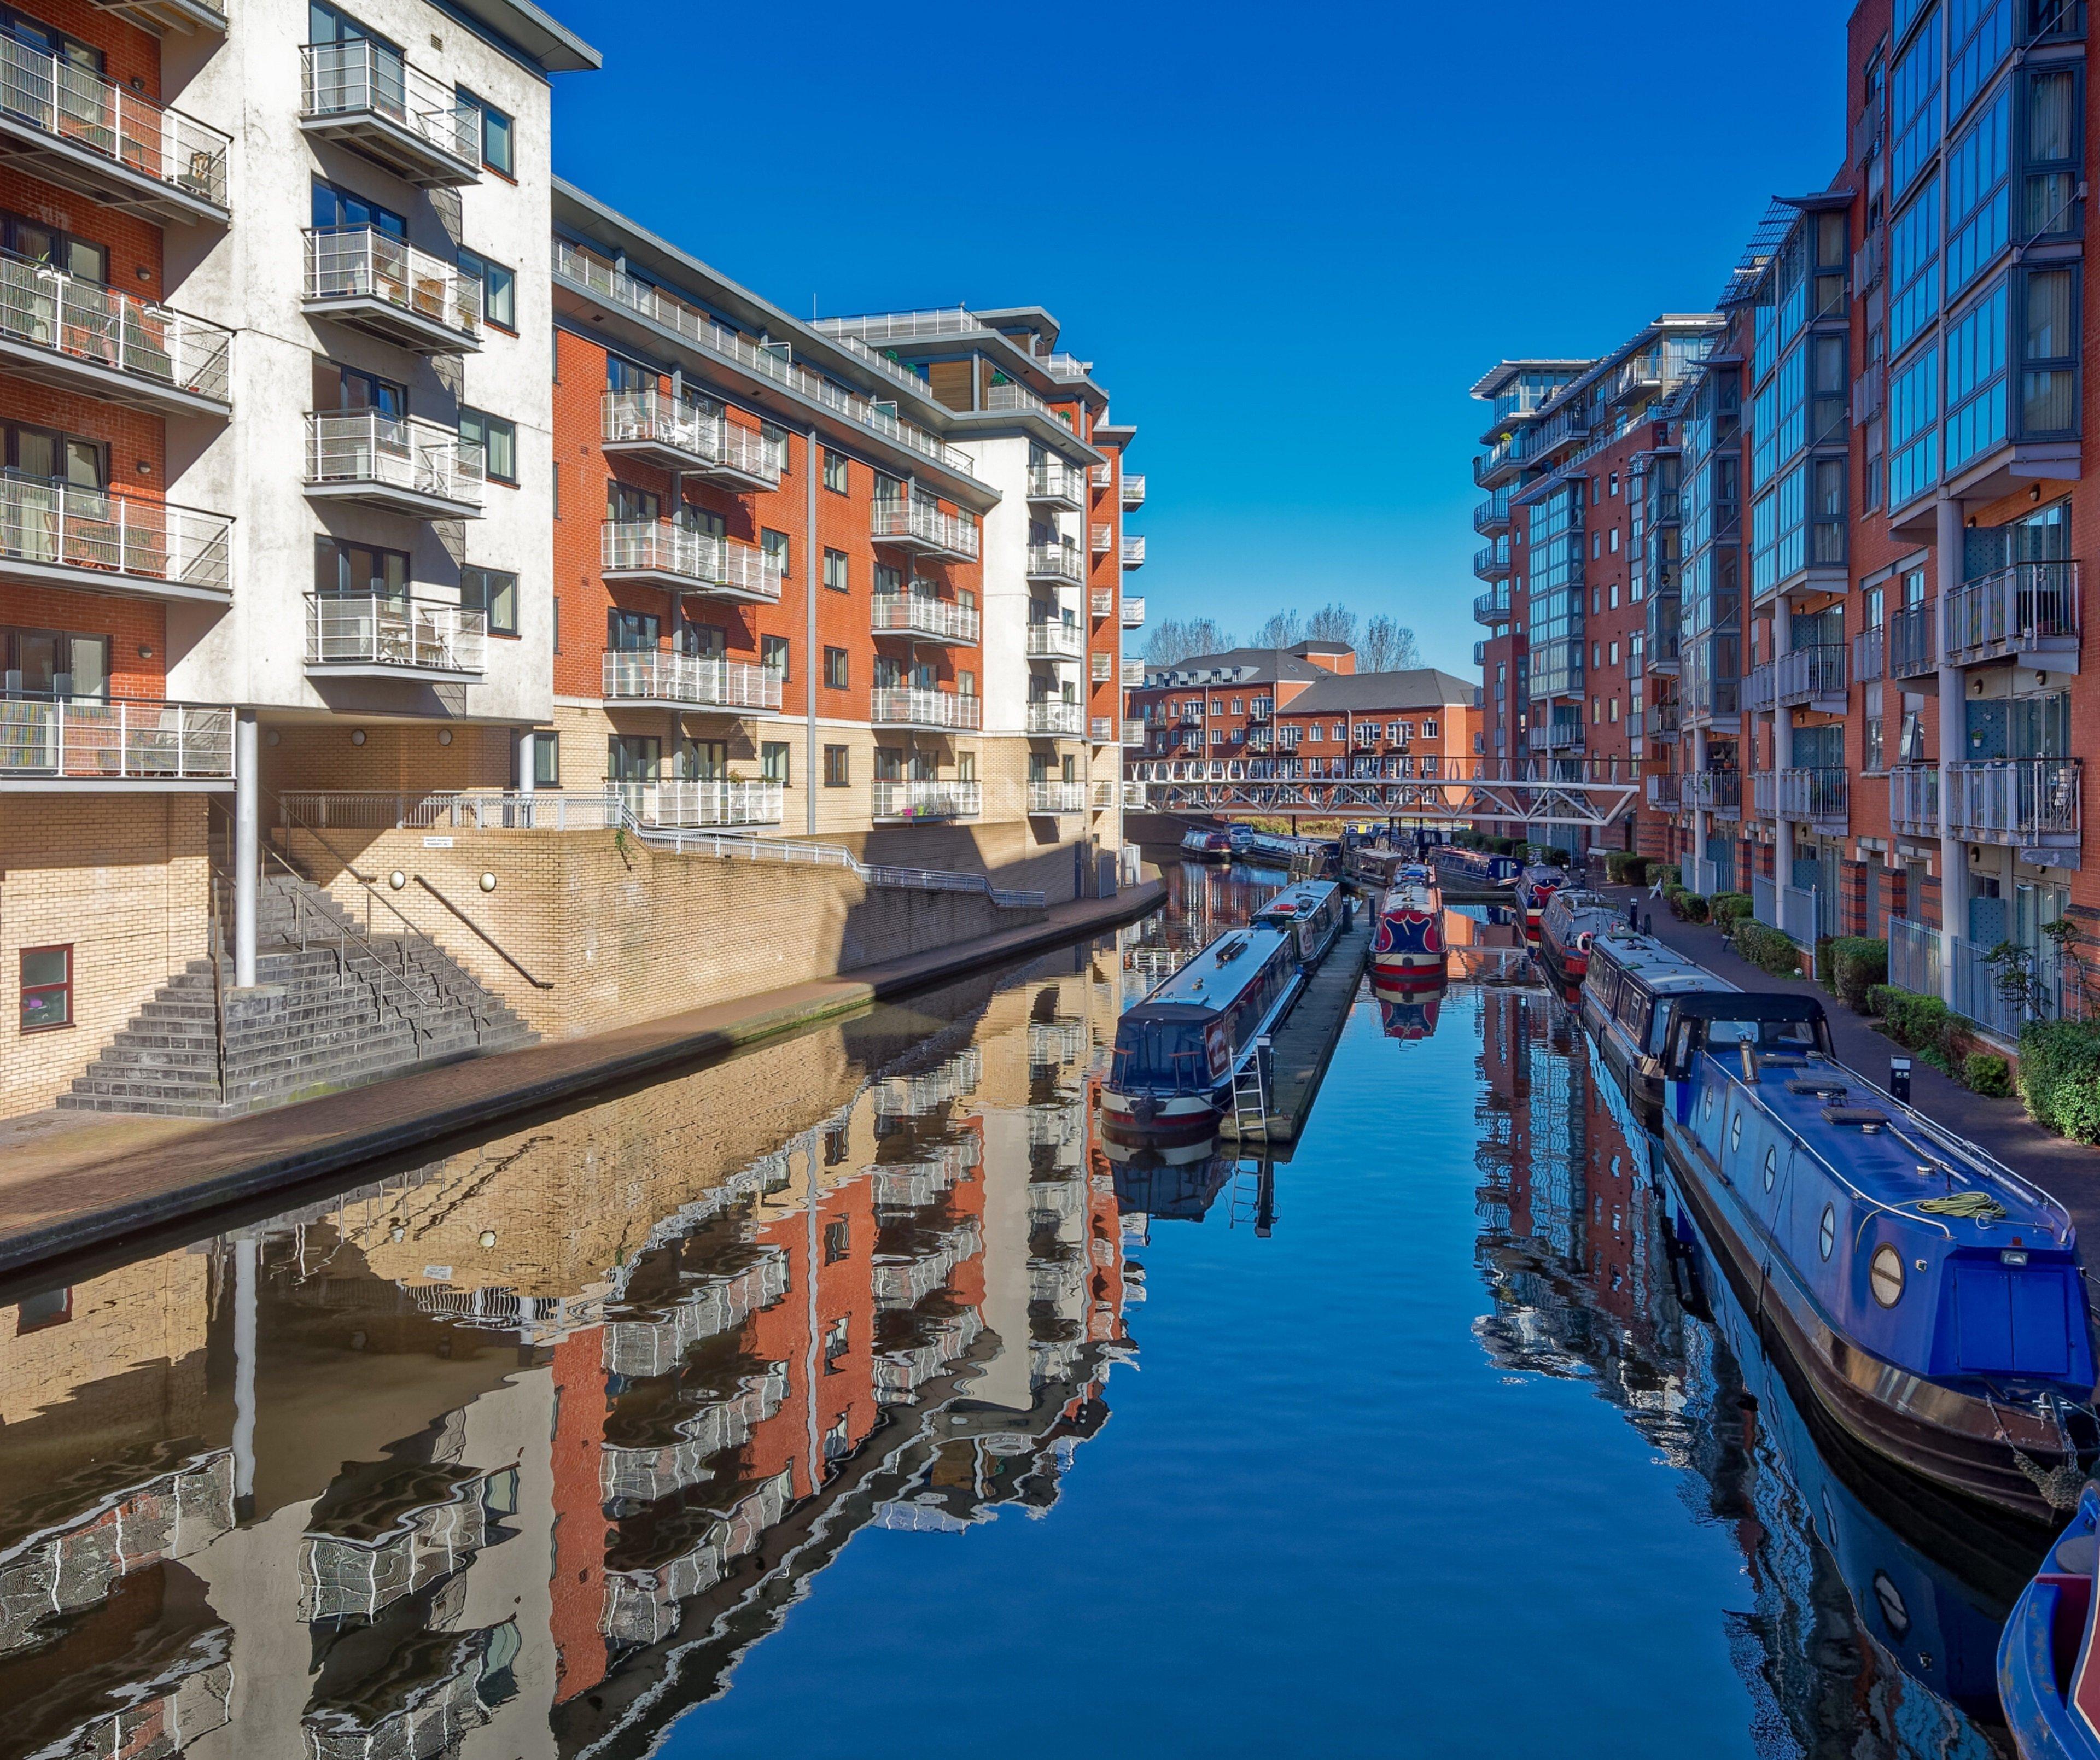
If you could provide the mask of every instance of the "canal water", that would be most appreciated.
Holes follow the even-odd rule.
[[[1097,1135],[1089,1100],[1122,1008],[1283,881],[1280,873],[1174,866],[1168,909],[1113,937],[547,1117],[214,1235],[1,1295],[0,1754],[381,1758],[607,1754],[955,1755],[1078,1746],[1103,1754],[1979,1756],[2005,1751],[1991,1720],[1990,1654],[2009,1595],[2032,1563],[1977,1537],[1915,1533],[1899,1492],[1818,1447],[1694,1240],[1679,1241],[1653,1159],[1506,919],[1451,912],[1452,981],[1436,997],[1359,997],[1304,1138],[1278,1166],[1202,1149],[1118,1159]]]

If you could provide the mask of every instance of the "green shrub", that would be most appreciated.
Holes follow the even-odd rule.
[[[1684,908],[1683,913],[1686,920],[1696,924],[1704,924],[1709,921],[1710,914],[1710,902],[1705,896],[1688,893],[1682,893]]]
[[[1666,906],[1673,916],[1681,920],[1686,916],[1684,902],[1688,895],[1681,886],[1672,883],[1665,886],[1662,895]]]
[[[1970,1089],[1980,1095],[1993,1097],[2005,1097],[2012,1092],[2011,1071],[2008,1060],[2001,1055],[1983,1052],[1972,1052],[1965,1058],[1963,1067],[1963,1079]]]
[[[2083,1142],[2100,1142],[2100,1027],[2067,1021],[2035,1021],[2027,1024],[2020,1037],[2018,1090],[2031,1116],[2045,1127]]]
[[[1887,944],[1884,939],[1842,936],[1828,942],[1827,964],[1833,993],[1856,1013],[1868,1013],[1868,995],[1872,987],[1886,984],[1887,968]]]
[[[1538,858],[1542,864],[1567,867],[1572,865],[1572,857],[1567,850],[1556,847],[1546,847],[1540,850]]]
[[[1833,964],[1830,951],[1834,937],[1825,936],[1818,936],[1814,944],[1814,973],[1815,980],[1822,989],[1834,999],[1838,994],[1835,986]]]
[[[1754,915],[1754,903],[1749,895],[1736,892],[1724,891],[1711,895],[1710,902],[1713,920],[1724,929],[1732,927]]]
[[[1795,944],[1780,930],[1751,919],[1739,922],[1734,933],[1734,947],[1738,955],[1764,972],[1776,977],[1791,977],[1799,973]]]
[[[1939,1067],[1950,1070],[1949,1034],[1956,1017],[1940,999],[1917,995],[1884,983],[1872,987],[1868,993],[1868,1011],[1880,1014],[1888,1035],[1901,1044],[1928,1056]]]
[[[1647,884],[1650,858],[1634,852],[1614,851],[1607,853],[1604,858],[1608,879],[1613,884],[1638,885]]]

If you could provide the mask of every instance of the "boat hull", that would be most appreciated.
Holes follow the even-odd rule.
[[[2076,1700],[2090,1701],[2092,1659],[2089,1638],[2094,1583],[2089,1561],[2082,1569],[2058,1555],[2058,1547],[2088,1546],[2100,1524],[2100,1490],[2088,1484],[2073,1520],[2016,1599],[1997,1647],[1996,1672],[2001,1709],[2021,1760],[2093,1760],[2100,1756],[2100,1740]],[[2067,1701],[2062,1684],[2067,1660],[2072,1698]]]
[[[1176,1143],[1213,1135],[1224,1113],[1217,1095],[1180,1095],[1127,1094],[1104,1088],[1101,1093],[1101,1121],[1104,1133],[1120,1142],[1132,1144]]]

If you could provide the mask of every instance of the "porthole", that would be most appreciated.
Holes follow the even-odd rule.
[[[1763,1182],[1765,1189],[1769,1193],[1775,1186],[1777,1168],[1776,1146],[1769,1146],[1763,1163]]]
[[[1739,1151],[1743,1125],[1743,1117],[1739,1109],[1734,1118],[1729,1137],[1729,1148],[1732,1153]]]
[[[1710,1088],[1705,1096],[1702,1118],[1710,1118],[1714,1104],[1714,1096]]]
[[[1886,1243],[1876,1249],[1870,1264],[1870,1284],[1875,1300],[1885,1308],[1894,1308],[1904,1291],[1904,1272],[1902,1258],[1895,1247]]]
[[[1820,1258],[1827,1262],[1830,1257],[1834,1246],[1835,1233],[1834,1206],[1827,1203],[1822,1212],[1819,1224],[1819,1247]]]

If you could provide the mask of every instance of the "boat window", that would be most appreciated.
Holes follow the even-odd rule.
[[[1734,1117],[1730,1133],[1729,1144],[1730,1151],[1733,1153],[1739,1149],[1742,1133],[1743,1117],[1741,1111],[1738,1109]]]
[[[1820,1257],[1826,1261],[1829,1259],[1834,1246],[1835,1234],[1834,1206],[1826,1203],[1822,1212],[1819,1224],[1819,1247]]]
[[[1644,1023],[1643,1015],[1646,999],[1637,986],[1629,981],[1621,981],[1614,1010],[1619,1021],[1637,1037]]]
[[[1817,1048],[1816,1023],[1810,1019],[1745,1021],[1714,1019],[1706,1022],[1707,1049],[1722,1056],[1740,1043],[1750,1043],[1766,1052],[1812,1050]]]
[[[1767,1192],[1771,1191],[1776,1182],[1777,1166],[1776,1146],[1770,1146],[1767,1149],[1763,1163],[1763,1184]]]
[[[1191,1021],[1126,1020],[1119,1024],[1111,1080],[1118,1088],[1150,1087],[1189,1092],[1207,1091],[1210,1083],[1202,1021]]]

